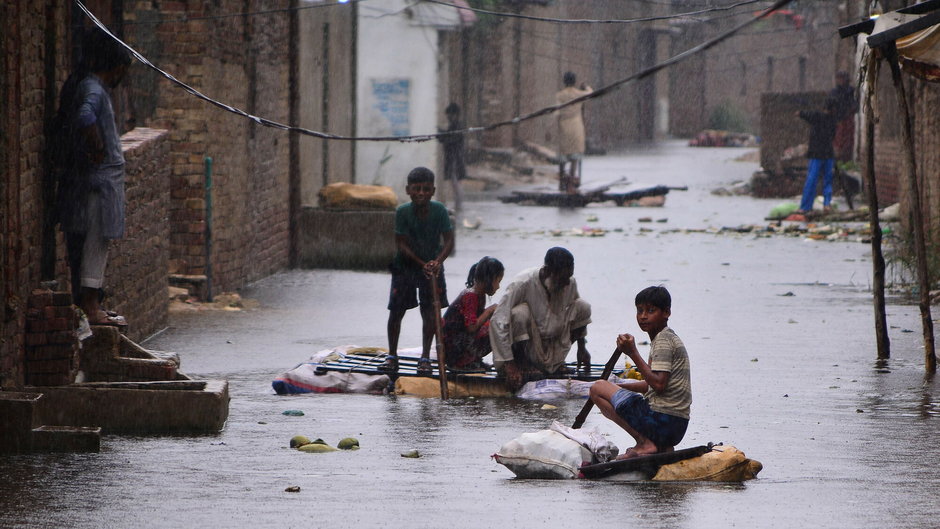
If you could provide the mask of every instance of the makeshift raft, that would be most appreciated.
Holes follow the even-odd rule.
[[[662,185],[649,186],[641,185],[630,185],[625,178],[611,182],[600,184],[586,184],[581,186],[576,193],[566,193],[550,186],[536,186],[513,190],[510,195],[498,197],[502,202],[547,206],[574,207],[583,207],[590,203],[612,201],[618,206],[623,206],[648,197],[663,197],[656,205],[661,205],[670,190],[686,190],[686,187],[673,187]]]
[[[550,429],[524,434],[505,444],[491,457],[522,479],[573,479],[577,478],[622,481],[698,481],[739,482],[754,479],[763,468],[760,462],[747,458],[743,452],[732,446],[714,443],[674,451],[620,460],[612,459],[619,451],[608,439],[595,430],[584,431],[567,428],[555,422]],[[604,462],[593,463],[603,455]]]
[[[343,346],[318,352],[307,361],[282,374],[271,383],[276,394],[327,393],[364,393],[383,394],[391,390],[398,394],[428,397],[440,397],[440,387],[438,365],[433,351],[431,361],[432,375],[418,374],[419,348],[402,349],[399,353],[399,369],[394,378],[379,369],[388,357],[384,349],[373,347]],[[576,363],[569,363],[568,368],[574,374],[529,382],[514,396],[535,400],[555,400],[571,398],[586,398],[590,384],[599,379],[605,366],[592,363],[589,373],[576,373]],[[515,395],[506,387],[504,380],[490,365],[484,370],[474,371],[448,370],[448,388],[450,397],[506,397]],[[623,369],[614,373],[623,373]]]

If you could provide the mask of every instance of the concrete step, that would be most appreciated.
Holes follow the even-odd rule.
[[[0,444],[0,453],[30,452],[32,440],[31,432],[37,425],[37,405],[43,395],[37,392],[22,392],[0,391]]]
[[[51,426],[45,425],[31,430],[32,440],[32,451],[37,452],[100,452],[101,427],[65,426]]]

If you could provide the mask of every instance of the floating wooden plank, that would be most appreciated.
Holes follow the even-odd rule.
[[[612,201],[619,206],[645,197],[666,195],[671,190],[684,190],[688,188],[660,185],[620,191],[613,188],[627,184],[626,178],[622,178],[613,182],[581,186],[577,193],[566,193],[547,186],[540,186],[514,190],[510,195],[498,197],[503,202],[565,207],[583,207],[589,203]]]
[[[713,444],[709,444],[675,451],[644,456],[589,465],[583,465],[580,469],[581,474],[587,478],[599,478],[625,472],[644,472],[648,477],[652,477],[661,466],[704,455],[712,450]]]

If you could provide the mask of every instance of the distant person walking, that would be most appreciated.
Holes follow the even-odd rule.
[[[819,173],[823,172],[824,182],[824,210],[828,212],[831,203],[834,159],[833,142],[836,128],[835,99],[827,98],[824,111],[800,111],[795,114],[810,124],[810,129],[807,156],[809,160],[806,180],[804,185],[800,207],[800,211],[805,212],[812,211],[816,195],[817,184]]]
[[[438,138],[443,147],[444,153],[444,178],[451,181],[454,190],[456,211],[461,211],[463,199],[460,181],[466,178],[465,149],[464,134],[447,134]],[[460,106],[452,102],[446,107],[445,112],[448,122],[448,127],[445,132],[461,131],[465,126],[460,119]]]
[[[586,137],[583,116],[582,104],[578,103],[566,107],[558,111],[559,145],[559,155],[561,159],[559,169],[559,189],[564,192],[571,193],[577,193],[580,185],[581,173],[581,161],[586,147]],[[556,93],[556,104],[564,104],[593,92],[591,88],[583,83],[576,88],[576,75],[572,72],[566,72],[563,77],[564,88]]]
[[[842,162],[854,159],[855,119],[855,115],[859,108],[854,87],[850,83],[850,78],[847,72],[841,71],[836,74],[836,87],[831,90],[829,96],[834,102],[834,114],[836,121],[836,126],[833,144],[835,160]]]
[[[123,317],[104,310],[100,307],[109,240],[123,238],[125,220],[124,159],[109,90],[115,88],[123,79],[131,62],[130,53],[103,31],[96,27],[85,36],[79,67],[66,80],[60,94],[60,104],[53,142],[57,151],[56,160],[58,185],[57,210],[60,226],[65,235],[75,303],[85,312],[90,324],[122,326],[127,324]]]

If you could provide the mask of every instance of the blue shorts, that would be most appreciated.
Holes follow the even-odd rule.
[[[620,389],[613,395],[611,402],[618,416],[622,418],[632,427],[645,437],[649,439],[660,449],[676,446],[683,438],[688,425],[688,419],[654,411],[650,407],[648,401],[641,393]]]

